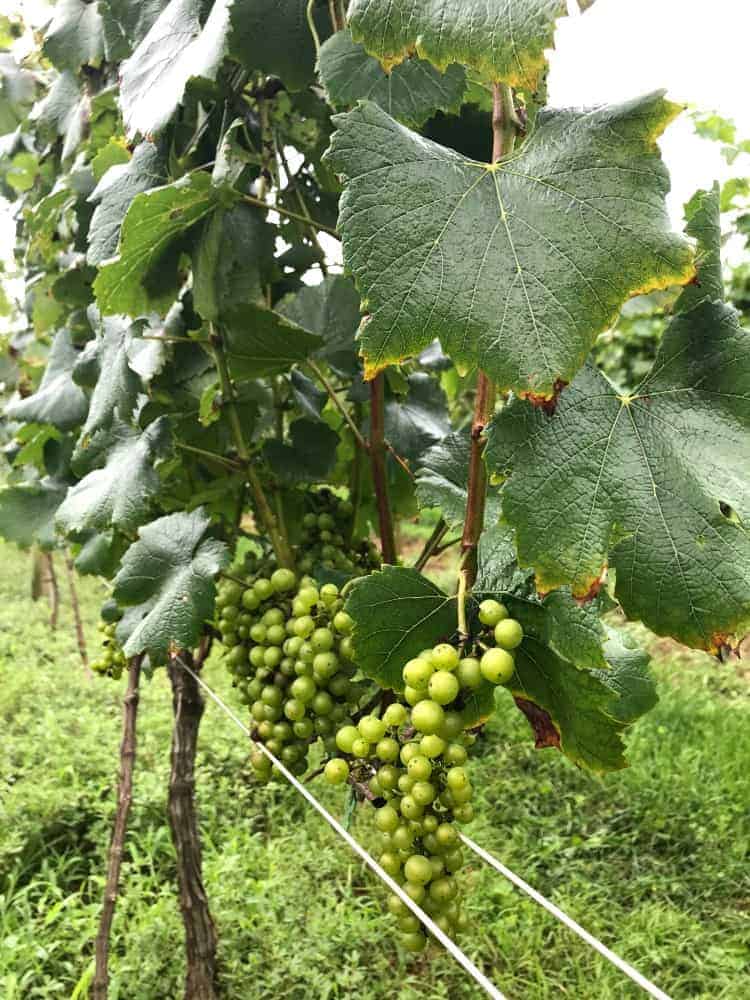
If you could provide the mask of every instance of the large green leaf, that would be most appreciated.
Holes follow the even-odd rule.
[[[577,764],[595,772],[607,772],[625,767],[623,736],[635,720],[653,707],[657,700],[654,687],[648,672],[648,655],[640,651],[626,649],[615,635],[610,636],[603,650],[609,667],[605,670],[580,670],[531,634],[528,623],[523,622],[528,635],[516,653],[516,671],[508,686],[532,726],[538,748],[556,747]]]
[[[670,635],[691,646],[715,650],[750,625],[750,538],[747,527],[750,516],[750,337],[732,309],[719,302],[703,302],[674,318],[665,334],[653,368],[633,394],[624,396],[593,366],[586,367],[562,396],[554,415],[548,415],[517,399],[497,417],[491,429],[487,457],[490,467],[510,477],[503,492],[503,513],[516,532],[520,561],[534,567],[542,590],[568,583],[579,597],[594,590],[607,563],[616,573],[616,595],[629,617],[641,619],[657,633]]]
[[[52,20],[46,29],[43,47],[44,53],[57,68],[76,71],[81,65],[99,66],[104,52],[104,45],[102,20],[97,3],[92,3],[85,0],[57,0]]]
[[[302,418],[293,422],[290,426],[290,444],[270,439],[264,446],[263,454],[275,477],[284,485],[295,485],[300,483],[323,482],[329,477],[335,465],[337,447],[339,443],[339,435],[324,423]]]
[[[360,317],[360,300],[352,281],[340,275],[329,275],[318,285],[302,287],[296,294],[285,297],[278,307],[278,311],[301,327],[322,337],[325,344],[315,352],[315,357],[326,361],[332,368],[343,376],[354,376],[359,370],[355,337]]]
[[[123,221],[132,201],[140,193],[162,185],[166,180],[166,164],[163,152],[157,144],[145,141],[137,146],[129,162],[111,167],[104,175],[88,199],[97,205],[91,218],[87,254],[89,264],[98,265],[116,254]]]
[[[71,430],[79,426],[86,418],[88,403],[86,395],[73,381],[72,374],[80,353],[74,345],[69,331],[63,329],[55,335],[41,382],[36,392],[26,398],[13,401],[5,408],[5,415],[8,419],[30,423],[49,424],[63,431]]]
[[[30,120],[38,122],[40,128],[63,139],[61,157],[64,162],[75,153],[84,138],[89,118],[89,99],[81,93],[77,76],[70,70],[64,70],[54,81],[43,99],[35,104],[30,114]]]
[[[288,89],[294,91],[301,90],[315,82],[315,49],[307,18],[308,0],[234,0],[230,11],[231,27],[229,46],[231,56],[243,65],[248,72],[255,73],[261,71],[281,78]],[[314,13],[317,31],[321,38],[326,38],[332,29],[327,5],[319,3]]]
[[[230,0],[215,0],[205,24],[201,25],[202,0],[171,0],[168,6],[162,11],[132,55],[122,64],[120,97],[124,123],[128,134],[148,137],[160,131],[170,120],[182,100],[188,81],[195,76],[214,80],[225,51],[226,37],[229,25]]]
[[[161,518],[140,529],[138,540],[127,550],[114,583],[113,596],[120,606],[130,606],[131,610],[118,628],[118,638],[125,641],[124,650],[128,657],[145,652],[156,662],[163,661],[171,648],[190,648],[198,642],[205,621],[212,616],[216,590],[215,577],[229,561],[229,553],[224,543],[205,537],[211,523],[201,508],[189,513],[180,512]]]
[[[57,510],[65,495],[67,484],[51,477],[46,477],[40,480],[8,486],[0,490],[0,537],[23,547],[38,545],[46,549],[54,548],[56,544],[54,518]]]
[[[367,53],[363,46],[354,42],[348,29],[336,33],[321,46],[319,61],[319,74],[331,105],[339,109],[352,107],[361,99],[372,100],[396,119],[412,127],[418,127],[437,111],[458,111],[467,85],[465,69],[457,65],[449,65],[444,75],[427,62],[416,57],[409,58],[386,73],[378,61]]]
[[[265,215],[259,209],[244,203],[239,203],[229,209],[216,212],[204,223],[203,229],[193,253],[193,298],[195,308],[205,320],[216,321],[236,306],[264,300],[264,287],[269,281],[269,264],[274,252],[275,229],[265,221]]]
[[[214,210],[220,204],[221,194],[211,183],[210,175],[199,170],[169,185],[142,192],[133,199],[122,224],[118,255],[114,260],[104,263],[94,284],[94,288],[102,314],[124,313],[133,317],[154,310],[167,309],[174,299],[180,284],[178,269],[180,254],[183,248],[183,238],[190,228]]]
[[[92,442],[92,450],[106,455],[106,463],[103,468],[95,469],[69,490],[57,513],[57,525],[68,534],[77,534],[86,530],[103,531],[113,527],[125,533],[133,533],[147,518],[153,499],[159,493],[160,479],[154,468],[155,461],[164,455],[169,445],[169,427],[167,417],[156,419],[142,434],[119,420],[108,430],[99,432],[104,440]]]
[[[233,377],[239,379],[258,378],[280,373],[289,369],[294,364],[304,360],[320,347],[322,342],[320,337],[303,329],[272,310],[249,302],[228,312],[225,317],[224,333],[230,371]]]
[[[446,397],[437,380],[425,373],[414,373],[408,377],[408,392],[406,396],[392,396],[386,400],[384,411],[385,435],[388,442],[399,456],[415,464],[427,449],[443,439],[450,431]]]
[[[397,64],[414,52],[443,69],[453,62],[470,66],[486,80],[501,81],[533,93],[546,69],[545,49],[552,48],[555,22],[566,10],[566,0],[463,0],[459,3],[448,0],[354,0],[349,6],[348,17],[354,38],[359,41],[388,68]]]
[[[87,471],[98,454],[92,440],[96,432],[110,428],[117,412],[124,421],[132,416],[141,387],[140,379],[130,366],[129,358],[135,327],[124,317],[111,317],[103,320],[96,341],[89,343],[87,353],[83,355],[75,372],[78,382],[95,379],[87,418],[76,446],[75,460],[80,471]]]
[[[346,181],[339,222],[346,268],[355,276],[368,316],[359,329],[367,376],[424,349],[437,337],[459,367],[480,366],[502,388],[549,398],[578,371],[598,333],[612,323],[627,296],[689,279],[693,275],[692,250],[683,238],[670,232],[664,201],[669,185],[655,140],[679,110],[657,93],[624,104],[587,111],[567,110],[541,112],[538,129],[517,155],[492,166],[471,160],[407,130],[369,101],[339,117],[327,159]]]
[[[353,639],[356,663],[365,675],[377,681],[383,686],[397,690],[403,689],[402,670],[407,661],[423,650],[451,637],[455,633],[457,625],[455,597],[449,597],[415,569],[387,566],[383,570],[357,580],[353,584],[346,602],[346,609],[354,621]]]
[[[108,62],[117,62],[128,57],[146,36],[170,0],[99,0],[99,8],[102,18],[105,52]]]

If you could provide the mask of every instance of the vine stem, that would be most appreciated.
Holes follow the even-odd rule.
[[[50,606],[50,611],[49,626],[52,631],[56,630],[58,622],[60,602],[60,596],[59,587],[55,570],[54,561],[52,552],[43,553],[43,569],[44,575],[43,585],[46,590]]]
[[[315,376],[321,383],[325,389],[331,401],[349,427],[359,447],[364,451],[368,451],[368,444],[361,433],[348,411],[339,398],[335,390],[318,364],[313,359],[308,359],[306,363]]]
[[[349,478],[349,493],[352,506],[352,513],[349,532],[347,538],[347,543],[352,544],[356,531],[362,499],[364,462],[366,449],[356,447],[354,451],[354,455]],[[361,426],[363,417],[363,408],[361,403],[354,403],[354,420],[357,426]]]
[[[259,198],[249,195],[243,195],[242,200],[257,207],[276,212],[279,214],[300,222],[308,226],[312,223],[319,231],[323,231],[338,239],[340,238],[336,229],[320,222],[312,220],[301,214],[285,208],[276,204],[271,204]]]
[[[74,621],[74,625],[79,653],[85,673],[89,679],[93,679],[93,674],[90,668],[85,635],[75,580],[74,564],[70,552],[66,550],[64,559]]]
[[[108,968],[110,935],[118,894],[125,838],[132,801],[133,775],[136,755],[137,735],[137,718],[142,657],[138,655],[129,661],[127,690],[123,703],[123,721],[116,812],[108,856],[108,866],[102,908],[95,945],[95,972],[92,984],[92,1000],[106,1000],[108,994],[109,976]]]
[[[377,505],[382,557],[384,562],[393,566],[396,562],[396,546],[393,519],[387,483],[385,458],[386,454],[384,418],[384,376],[381,371],[370,383],[371,412],[370,417],[370,453],[372,473]]]
[[[252,493],[256,511],[261,523],[267,532],[280,566],[287,568],[294,568],[294,557],[287,539],[281,530],[264,491],[259,477],[251,462],[251,455],[245,440],[238,409],[233,384],[231,379],[221,338],[212,325],[209,339],[219,376],[224,405],[226,409],[236,448],[244,467],[245,474]]]
[[[478,377],[476,396],[471,431],[467,508],[461,546],[462,554],[458,579],[457,602],[459,631],[463,637],[468,634],[466,616],[466,598],[473,588],[477,573],[477,549],[483,526],[487,482],[483,456],[485,445],[485,430],[494,413],[496,397],[494,383],[480,370]],[[512,91],[509,86],[502,84],[493,84],[493,111],[492,118],[493,140],[492,160],[494,164],[512,152],[520,123],[515,111]]]

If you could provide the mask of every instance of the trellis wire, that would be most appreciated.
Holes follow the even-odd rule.
[[[563,911],[489,853],[464,834],[459,832],[459,839],[483,860],[580,937],[645,991],[658,1000],[672,1000],[668,995],[597,939]]]
[[[432,934],[490,996],[498,1000],[508,1000],[464,953],[404,891],[317,800],[301,782],[262,744],[253,740],[250,731],[233,711],[178,655],[175,660],[190,674],[220,708],[274,765],[303,797],[318,811],[329,824],[420,920]],[[673,1000],[668,995],[586,930],[562,910],[463,833],[459,833],[460,840],[474,853],[566,926],[656,1000]]]
[[[226,703],[178,656],[173,656],[174,660],[196,680],[209,696],[271,762],[287,780],[346,842],[349,846],[427,928],[449,953],[493,1000],[508,1000],[447,934],[441,930],[429,915],[424,912],[351,835],[317,800],[309,791],[264,745],[253,740],[250,731]]]

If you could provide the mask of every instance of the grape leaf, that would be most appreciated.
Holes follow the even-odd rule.
[[[133,199],[122,224],[118,256],[102,265],[93,286],[102,314],[123,313],[134,316],[154,310],[168,309],[181,285],[178,267],[183,238],[192,227],[219,206],[222,195],[211,183],[210,175],[198,170],[171,184],[142,192]]]
[[[281,373],[306,358],[321,345],[321,338],[303,329],[272,310],[248,302],[229,311],[225,317],[224,336],[230,371],[235,379],[257,378]]]
[[[123,422],[117,420],[109,430],[99,432],[91,443],[92,452],[106,455],[106,465],[90,472],[78,483],[71,487],[57,513],[57,526],[67,534],[76,534],[86,530],[104,531],[113,527],[130,534],[145,521],[160,487],[160,478],[154,467],[154,462],[168,450],[170,440],[168,419],[163,417],[156,420],[142,434]]]
[[[329,104],[337,109],[353,107],[360,99],[372,100],[396,119],[412,127],[418,127],[438,110],[458,112],[467,85],[465,69],[455,64],[448,66],[444,75],[427,62],[416,57],[409,58],[386,73],[376,59],[368,54],[363,46],[353,41],[349,29],[335,32],[321,48],[318,62],[320,79],[326,90]]]
[[[355,338],[360,316],[359,297],[351,280],[339,275],[329,275],[318,285],[302,287],[296,294],[285,297],[279,304],[278,311],[301,327],[322,337],[326,343],[314,353],[316,358],[326,361],[333,370],[345,377],[352,377],[358,373],[359,367]]]
[[[444,438],[450,431],[446,397],[437,380],[424,373],[414,373],[408,377],[408,392],[406,396],[392,396],[386,400],[384,408],[385,438],[398,455],[410,462],[416,463],[426,450]]]
[[[200,16],[203,5],[201,0],[172,0],[163,10],[137,48],[120,68],[120,101],[127,135],[149,137],[158,132],[168,123],[182,100],[186,86],[191,78],[200,77],[213,80],[225,53],[226,36],[229,28],[229,8],[232,0],[215,0],[205,23],[201,25]]]
[[[122,536],[115,532],[110,531],[102,533],[87,532],[79,540],[80,548],[74,562],[76,570],[83,575],[92,575],[99,576],[109,579],[116,573],[128,543]]]
[[[545,49],[552,48],[556,20],[567,12],[565,0],[502,0],[492,3],[481,0],[464,0],[459,4],[446,0],[357,0],[353,0],[348,9],[348,18],[354,39],[360,42],[388,68],[398,64],[416,50],[417,54],[442,69],[455,62],[472,68],[487,81],[501,81],[533,93],[546,69]]]
[[[0,490],[0,537],[23,547],[38,545],[45,549],[53,549],[57,542],[54,523],[55,513],[65,495],[67,483],[49,476],[40,480],[7,486]]]
[[[105,53],[108,62],[118,62],[128,57],[146,36],[170,0],[99,0],[99,8],[102,18]]]
[[[74,382],[72,375],[79,353],[73,343],[71,333],[65,329],[55,335],[47,360],[46,367],[37,391],[25,398],[12,401],[5,407],[5,415],[8,419],[30,423],[49,424],[63,431],[69,431],[79,426],[86,418],[88,403],[86,395]]]
[[[750,511],[750,340],[733,310],[719,302],[704,302],[674,317],[663,338],[653,369],[632,395],[622,395],[599,371],[588,365],[563,394],[553,416],[516,399],[494,420],[486,457],[491,468],[510,475],[503,492],[504,515],[515,530],[521,564],[534,566],[539,587],[546,589],[569,583],[577,597],[596,589],[606,563],[616,570],[616,595],[629,617],[641,619],[653,630],[695,647],[715,650],[750,625],[750,538],[746,527]],[[718,247],[718,224],[713,233]]]
[[[632,723],[655,705],[657,698],[648,670],[649,656],[642,651],[626,649],[615,635],[610,636],[604,647],[604,655],[610,667],[606,670],[580,670],[535,637],[522,613],[520,617],[527,635],[516,653],[516,672],[507,685],[535,731],[537,748],[555,746],[578,765],[598,773],[620,769],[626,766],[623,736]]]
[[[247,71],[253,73],[260,71],[279,77],[290,91],[299,91],[315,82],[315,48],[307,17],[308,0],[234,0],[230,10],[231,30],[229,38],[229,54],[244,66]],[[325,39],[332,30],[328,8],[319,7],[313,11],[317,31],[321,39]]]
[[[54,81],[43,99],[33,106],[29,120],[38,122],[41,128],[63,139],[62,160],[66,161],[74,154],[84,137],[88,121],[89,99],[81,94],[77,78],[71,70],[64,70]]]
[[[313,381],[297,369],[293,369],[290,376],[290,382],[296,404],[304,416],[314,421],[320,421],[322,412],[328,400],[328,394],[323,390],[319,389]]]
[[[267,441],[263,449],[263,454],[273,473],[283,485],[295,485],[300,483],[324,481],[331,473],[335,464],[339,438],[335,431],[323,423],[301,418],[291,424],[289,430],[291,440],[289,444],[274,440]]]
[[[132,608],[126,622],[121,622],[117,635],[129,657],[146,651],[155,662],[162,662],[170,649],[193,647],[198,642],[204,622],[212,617],[216,590],[215,577],[229,561],[229,551],[222,542],[206,537],[211,521],[199,507],[190,513],[179,512],[159,519],[140,529],[138,539],[126,552],[114,582],[113,596],[119,605]]]
[[[655,140],[679,110],[657,93],[624,104],[587,111],[563,110],[540,112],[538,129],[516,156],[492,166],[468,159],[412,133],[371,102],[335,119],[338,126],[326,158],[346,180],[339,221],[346,269],[354,275],[368,315],[360,327],[360,344],[368,379],[389,364],[419,353],[437,337],[457,365],[467,368],[479,365],[501,388],[550,398],[580,367],[598,334],[613,322],[627,296],[687,280],[694,274],[692,249],[682,237],[669,231],[664,199],[670,185]]]
[[[216,212],[205,221],[193,254],[193,297],[195,309],[205,319],[214,322],[234,307],[250,302],[264,300],[264,287],[269,281],[268,264],[274,253],[275,228],[266,223],[264,215],[259,209],[244,203],[240,203],[229,209]]]
[[[403,689],[402,670],[406,662],[423,650],[451,637],[455,633],[457,625],[455,598],[447,596],[434,584],[415,569],[387,566],[383,570],[355,580],[346,601],[346,610],[355,621],[352,636],[357,664],[364,674],[385,687],[399,690]]]
[[[166,180],[166,164],[163,151],[159,145],[145,141],[137,146],[129,162],[112,167],[106,172],[89,197],[89,201],[96,204],[91,220],[87,253],[88,263],[98,265],[116,254],[122,224],[131,203],[138,194],[164,184]]]
[[[43,52],[58,69],[68,69],[76,72],[81,65],[98,66],[101,62],[104,51],[102,20],[97,3],[91,3],[84,0],[56,0],[53,17],[45,32]]]

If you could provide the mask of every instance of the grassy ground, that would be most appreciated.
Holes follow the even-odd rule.
[[[735,670],[659,645],[660,705],[632,732],[629,770],[600,780],[578,771],[553,751],[534,752],[525,722],[511,706],[496,719],[473,767],[479,817],[468,831],[676,998],[747,1000],[750,965],[750,796],[746,774],[750,757],[750,706],[747,683]],[[0,591],[0,996],[5,1000],[86,997],[111,816],[122,684],[85,680],[77,660],[69,610],[54,637],[47,631],[45,607],[28,602],[29,558],[3,547]],[[349,1000],[464,1000],[481,994],[441,952],[411,961],[394,948],[379,886],[310,809],[285,786],[256,787],[245,768],[245,749],[236,730],[210,705],[204,723],[198,784],[205,851],[205,879],[220,931],[223,996],[229,1000]],[[169,695],[161,673],[143,691],[138,772],[124,887],[114,925],[113,996],[122,1000],[170,1000],[181,996],[181,929],[174,896],[174,861],[163,811],[169,752]],[[462,944],[510,998],[620,1000],[641,995],[625,978],[493,872],[478,864],[466,876],[471,927]],[[82,587],[92,647],[99,584]],[[210,668],[211,683],[226,692],[227,686],[218,663]],[[326,803],[340,810],[339,793],[315,787]],[[365,840],[370,830],[364,813],[353,828]]]

